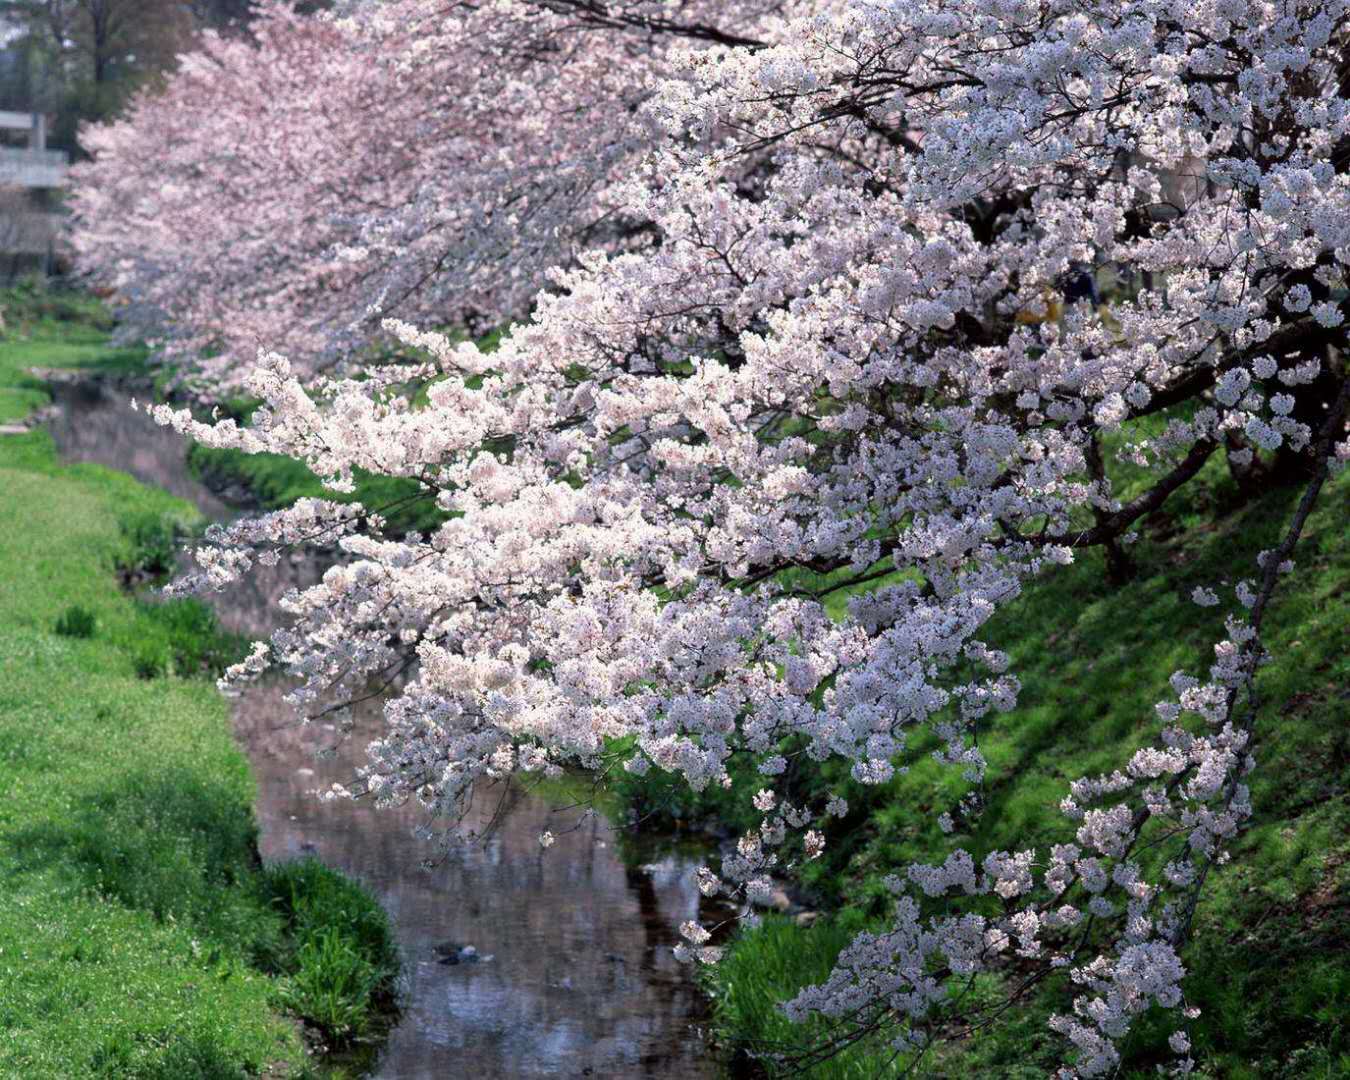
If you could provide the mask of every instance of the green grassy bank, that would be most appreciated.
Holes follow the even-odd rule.
[[[1201,609],[1188,600],[1194,586],[1252,576],[1258,551],[1276,546],[1300,491],[1283,488],[1239,507],[1224,469],[1217,463],[1151,520],[1135,556],[1139,577],[1123,588],[1109,585],[1100,555],[1090,553],[1036,585],[993,624],[987,640],[1008,651],[1024,686],[1018,709],[993,720],[979,739],[990,766],[984,816],[952,838],[943,837],[934,819],[960,792],[959,778],[927,758],[917,744],[910,773],[877,790],[853,785],[842,768],[804,769],[791,781],[797,791],[845,789],[851,814],[832,828],[826,857],[809,867],[808,887],[831,916],[807,930],[778,919],[736,939],[727,961],[707,973],[718,1035],[729,1048],[795,1051],[820,1032],[789,1025],[773,1005],[803,985],[824,979],[838,950],[862,927],[883,925],[889,904],[881,878],[915,861],[942,861],[953,839],[976,854],[1070,840],[1071,826],[1053,810],[1075,776],[1111,772],[1157,735],[1153,703],[1168,696],[1167,677],[1178,668],[1203,674],[1223,633],[1223,608]],[[1350,823],[1350,473],[1326,486],[1297,552],[1297,570],[1282,581],[1266,623],[1266,641],[1276,660],[1259,677],[1264,704],[1256,727],[1258,768],[1251,778],[1255,815],[1229,866],[1209,879],[1187,956],[1187,999],[1204,1009],[1192,1030],[1201,1077],[1329,1079],[1350,1074]],[[918,1076],[1044,1078],[1059,1064],[1064,1045],[1044,1027],[1051,1011],[1067,1011],[1069,995],[1060,979],[979,1038],[929,1053]],[[838,1079],[906,1075],[911,1061],[874,1044],[856,1049],[804,1075]],[[1168,1059],[1165,1028],[1150,1019],[1128,1043],[1122,1077],[1149,1077]],[[999,980],[990,976],[977,990],[991,1003],[998,999]],[[633,796],[659,807],[664,792],[650,788]],[[720,811],[751,825],[749,808],[737,805]],[[700,808],[676,803],[678,812],[696,816]]]
[[[397,962],[386,916],[366,891],[315,863],[263,869],[256,857],[253,776],[232,737],[228,707],[207,676],[238,649],[201,606],[142,603],[119,588],[117,571],[156,563],[166,535],[197,526],[193,508],[107,468],[59,464],[47,434],[0,435],[0,934],[0,1077],[214,1078],[326,1074],[307,1051],[301,1023],[330,1045],[373,1037],[392,1006]],[[47,400],[41,382],[24,373],[29,366],[125,368],[138,363],[138,352],[109,352],[96,322],[41,314],[0,341],[0,424],[17,420]]]

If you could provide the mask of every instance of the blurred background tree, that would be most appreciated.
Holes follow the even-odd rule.
[[[131,95],[167,71],[203,28],[236,33],[248,25],[251,0],[0,0],[0,109],[44,112],[50,119],[49,145],[81,157],[77,134],[81,124],[106,120],[116,115]]]

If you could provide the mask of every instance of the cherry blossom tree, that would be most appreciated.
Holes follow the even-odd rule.
[[[1263,620],[1329,474],[1349,458],[1344,324],[1350,243],[1350,95],[1346,0],[1241,0],[1212,4],[1030,0],[820,0],[766,20],[755,41],[687,39],[631,106],[639,139],[603,181],[605,204],[649,226],[652,244],[578,249],[494,354],[394,319],[383,325],[418,362],[326,377],[264,350],[246,384],[266,404],[247,429],[159,406],[156,416],[206,444],[296,455],[342,492],[356,468],[415,479],[448,517],[431,535],[386,536],[378,508],[307,499],[289,510],[212,531],[182,589],[217,589],[293,544],[332,543],[346,556],[318,585],[284,602],[293,621],[233,674],[240,679],[279,662],[302,680],[293,703],[309,716],[373,687],[389,690],[385,730],[354,790],[452,815],[480,779],[572,767],[678,772],[696,789],[730,782],[735,759],[755,762],[763,824],[700,883],[708,891],[764,892],[793,834],[812,857],[842,800],[795,806],[776,786],[789,756],[846,759],[860,783],[886,782],[926,729],[973,788],[987,772],[977,736],[992,712],[1017,709],[1017,673],[985,632],[991,616],[1033,582],[1092,546],[1113,549],[1123,578],[1133,528],[1219,455],[1246,471],[1285,455],[1304,492],[1281,540],[1234,590],[1198,588],[1195,602],[1230,609],[1206,676],[1177,672],[1156,711],[1156,741],[1111,772],[1065,785],[1066,843],[974,857],[965,849],[896,877],[894,926],[856,939],[828,979],[787,1004],[791,1015],[830,1018],[841,1044],[883,1030],[914,1054],[970,1017],[963,988],[981,971],[1067,972],[1065,1008],[1051,1024],[1066,1039],[1065,1077],[1109,1074],[1133,1021],[1155,1005],[1175,1012],[1175,1070],[1190,1070],[1184,952],[1202,889],[1247,818],[1259,687]],[[1116,452],[1153,476],[1140,495],[1120,501],[1102,464]],[[714,962],[708,928],[689,924],[687,956]],[[826,593],[852,591],[844,618],[828,616]],[[428,386],[418,406],[395,391],[416,379]],[[370,191],[351,210],[381,220]]]
[[[380,336],[381,321],[391,315],[439,326],[490,325],[525,312],[548,267],[566,261],[576,246],[640,244],[651,237],[650,224],[632,214],[611,189],[652,137],[637,108],[669,69],[667,57],[675,44],[743,43],[769,3],[643,2],[609,5],[563,2],[461,4],[430,0],[354,4],[327,18],[299,16],[284,0],[266,0],[243,35],[208,32],[162,91],[139,97],[122,121],[83,134],[95,161],[74,170],[79,264],[124,301],[126,332],[161,342],[165,355],[220,384],[236,383],[261,342],[282,350],[308,370],[322,370]]]

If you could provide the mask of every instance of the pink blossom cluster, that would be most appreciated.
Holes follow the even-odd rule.
[[[566,162],[585,145],[595,203],[647,224],[652,244],[580,246],[493,354],[393,319],[382,324],[418,364],[318,376],[268,351],[240,379],[265,404],[247,430],[160,406],[157,417],[206,444],[293,455],[343,491],[356,468],[417,480],[448,518],[429,535],[386,536],[376,507],[300,506],[209,535],[197,584],[219,589],[258,558],[301,540],[329,542],[345,555],[317,586],[291,596],[270,655],[300,678],[299,709],[377,685],[396,688],[361,783],[378,797],[453,815],[478,778],[563,765],[677,772],[695,789],[730,783],[733,758],[757,763],[763,821],[699,887],[765,894],[797,836],[807,858],[822,851],[821,817],[848,812],[837,795],[820,808],[791,806],[773,787],[793,746],[810,759],[844,758],[859,783],[881,784],[905,766],[916,730],[937,735],[937,758],[976,785],[988,770],[976,738],[992,713],[1016,709],[1017,672],[987,637],[988,620],[1032,581],[1095,545],[1118,553],[1138,523],[1222,451],[1236,472],[1292,457],[1313,478],[1345,456],[1343,326],[1350,252],[1350,79],[1345,68],[1347,0],[1234,0],[1224,3],[815,0],[768,14],[753,5],[708,5],[756,27],[759,44],[688,37],[653,62],[645,44],[604,92],[575,84],[603,66],[582,44],[558,68],[515,67],[516,52],[446,13],[447,38],[399,38],[404,0],[352,17],[372,44],[358,67],[435,81],[462,102],[467,142],[399,143],[455,183],[416,189],[456,224],[412,234],[384,225],[401,199],[376,163],[296,181],[306,193],[331,185],[364,239],[386,228],[394,265],[433,269],[423,238],[477,237],[427,288],[503,311],[517,235],[527,267],[544,248],[527,221],[463,224],[528,174],[572,192]],[[1118,1063],[1118,1042],[1147,1007],[1184,1009],[1182,953],[1200,888],[1252,811],[1246,785],[1260,617],[1303,525],[1300,517],[1239,597],[1207,682],[1176,675],[1155,742],[1110,774],[1075,781],[1062,804],[1074,842],[977,856],[965,850],[897,877],[894,928],[855,940],[828,980],[788,1006],[855,1026],[898,1026],[897,1045],[918,1050],[960,1021],[961,985],[982,971],[1064,973],[1072,1006],[1052,1023],[1070,1050],[1064,1075],[1103,1076]],[[101,161],[83,198],[103,233],[142,226]],[[1119,500],[1102,467],[1104,435],[1153,478],[1141,495]],[[349,306],[354,291],[280,265],[275,279],[220,272],[244,292],[281,280]],[[317,227],[276,196],[238,243]],[[311,348],[314,324],[259,301],[279,319],[273,334],[243,320],[227,329]],[[108,138],[109,162],[161,116],[150,99]],[[541,5],[486,3],[464,18],[495,27]],[[174,316],[216,335],[247,301],[242,293],[217,312]],[[345,22],[309,26],[272,14],[294,39],[354,33]],[[706,928],[690,924],[682,954],[713,961]],[[1160,874],[1136,856],[1142,843],[1177,848]],[[391,392],[412,377],[430,379],[422,403]],[[277,59],[257,79],[312,77]],[[342,156],[329,130],[303,159]],[[558,33],[570,5],[555,4],[537,32]],[[475,127],[494,115],[501,95],[501,142]],[[974,808],[966,801],[942,813],[945,832]],[[845,615],[830,617],[829,594],[851,590]],[[1176,1032],[1177,1069],[1190,1069],[1186,1032]],[[379,279],[362,255],[350,273]]]
[[[142,95],[122,119],[81,134],[93,160],[73,169],[78,265],[120,300],[125,333],[157,342],[164,358],[195,373],[201,385],[231,386],[262,342],[309,370],[322,370],[381,340],[380,323],[390,315],[447,328],[473,318],[486,327],[526,311],[549,266],[568,261],[579,245],[642,246],[651,230],[610,191],[651,138],[639,107],[663,78],[676,75],[669,54],[682,43],[749,40],[772,3],[639,0],[609,6],[559,0],[494,0],[470,5],[421,0],[347,3],[331,15],[302,17],[287,0],[262,0],[245,35],[207,32],[164,85]]]

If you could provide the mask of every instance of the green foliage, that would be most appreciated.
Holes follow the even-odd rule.
[[[161,669],[179,676],[206,675],[217,679],[229,667],[239,662],[248,654],[248,642],[244,637],[222,630],[212,608],[195,597],[161,602],[143,602],[139,605],[150,633],[145,642],[146,654],[162,657]]]
[[[54,628],[58,635],[77,638],[90,638],[94,636],[97,620],[93,612],[79,604],[75,604],[66,608],[58,618]]]
[[[152,644],[146,643],[134,648],[132,655],[133,670],[140,679],[155,679],[170,674],[171,667],[168,655],[162,650]]]
[[[40,337],[44,331],[49,336],[76,334],[82,342],[96,334],[105,335],[114,329],[113,315],[102,302],[87,292],[52,283],[39,274],[23,278],[8,288],[0,289],[0,308],[6,321],[8,333]]]
[[[445,520],[445,515],[435,507],[432,495],[412,479],[377,476],[358,470],[355,476],[356,489],[350,494],[333,493],[302,463],[290,458],[272,454],[246,454],[238,450],[210,448],[194,443],[188,453],[189,463],[195,474],[217,490],[235,486],[243,487],[265,509],[279,509],[292,505],[300,498],[321,498],[344,502],[359,502],[369,510],[383,514],[389,523],[389,529],[397,534],[413,531],[429,531]]]
[[[277,865],[266,872],[266,883],[271,904],[282,917],[290,946],[278,965],[287,975],[281,994],[290,1009],[317,1027],[327,1039],[339,1045],[369,1037],[387,1026],[395,1000],[395,984],[401,966],[387,915],[365,889],[313,859]]]
[[[128,543],[126,555],[118,560],[120,569],[129,574],[142,573],[156,579],[162,578],[172,572],[181,543],[187,532],[181,520],[155,511],[133,510],[123,515],[120,524]]]
[[[297,970],[282,988],[282,999],[293,1012],[306,1018],[331,1039],[342,1042],[361,1037],[370,1031],[373,1017],[369,1002],[380,984],[380,977],[348,941],[335,932],[326,930],[303,943],[297,954]]]

